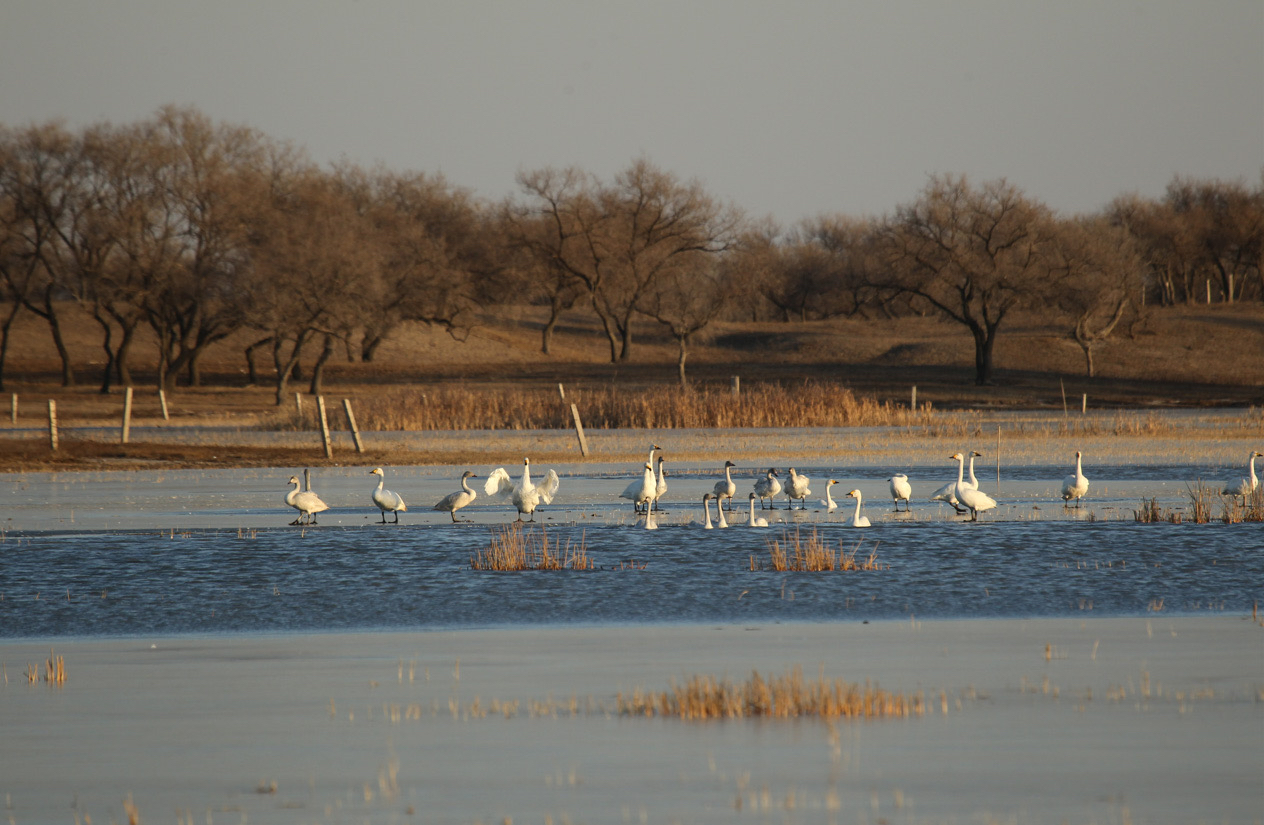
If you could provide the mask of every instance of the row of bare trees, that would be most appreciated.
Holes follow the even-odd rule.
[[[683,384],[690,344],[717,320],[796,320],[934,313],[961,325],[973,335],[977,382],[992,380],[994,344],[1016,309],[1037,309],[1059,323],[1082,349],[1091,375],[1094,347],[1148,303],[1264,300],[1264,185],[1176,178],[1160,201],[1124,196],[1097,215],[1061,217],[1002,179],[977,185],[959,176],[934,176],[914,200],[877,219],[823,216],[784,230],[716,200],[697,181],[686,181],[638,159],[607,182],[579,169],[541,169],[520,173],[518,195],[499,203],[482,202],[437,176],[342,164],[319,168],[301,150],[245,127],[215,123],[196,110],[167,106],[145,121],[128,125],[98,124],[73,133],[58,122],[0,130],[0,385],[15,319],[24,311],[43,318],[61,358],[63,384],[78,377],[65,340],[66,306],[76,303],[96,322],[105,359],[100,390],[132,382],[131,348],[139,329],[148,328],[158,345],[157,381],[170,391],[179,379],[200,384],[199,360],[211,345],[246,329],[257,333],[244,353],[253,382],[264,355],[280,401],[305,368],[317,393],[326,363],[339,352],[367,362],[399,325],[418,321],[443,327],[459,340],[474,326],[479,309],[500,303],[535,303],[548,309],[540,346],[547,356],[558,320],[567,312],[591,313],[602,331],[612,362],[632,358],[637,320],[656,320],[678,343],[677,375]]]

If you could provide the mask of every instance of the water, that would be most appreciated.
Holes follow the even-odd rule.
[[[483,497],[460,514],[474,523],[455,524],[428,506],[455,487],[455,468],[398,468],[387,473],[387,485],[415,503],[398,525],[381,525],[366,499],[372,483],[364,467],[321,470],[315,486],[333,507],[313,529],[284,526],[295,514],[281,503],[291,469],[9,476],[0,485],[8,527],[0,547],[0,637],[34,637],[649,623],[721,623],[988,617],[1137,616],[1153,613],[1248,612],[1264,595],[1264,524],[1136,524],[1131,513],[1144,498],[1172,511],[1188,505],[1187,479],[1230,477],[1234,468],[1161,465],[1146,467],[1094,467],[1089,502],[1067,511],[1055,495],[1063,468],[1030,467],[1008,470],[998,509],[971,524],[923,498],[951,474],[941,466],[910,469],[916,495],[911,514],[893,514],[884,479],[872,469],[805,466],[815,489],[807,512],[764,511],[775,525],[762,531],[745,526],[747,505],[739,500],[730,530],[702,530],[700,497],[715,482],[706,468],[678,468],[658,530],[643,530],[618,495],[631,477],[610,467],[565,467],[557,502],[537,515],[551,542],[582,544],[597,570],[479,572],[469,561],[515,513]],[[768,564],[769,542],[795,536],[816,531],[833,547],[876,554],[881,570],[804,573],[751,570]],[[854,505],[842,495],[856,485],[875,526],[861,532],[842,525]],[[830,515],[818,504],[827,474],[840,477],[838,511]],[[749,466],[738,481],[740,497],[756,471]]]

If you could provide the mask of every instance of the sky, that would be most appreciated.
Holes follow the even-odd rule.
[[[641,157],[757,217],[770,216],[783,226],[820,215],[879,216],[916,199],[933,174],[963,174],[976,183],[1002,178],[1065,215],[1097,211],[1123,193],[1158,198],[1175,175],[1259,183],[1264,169],[1264,2],[1260,0],[865,0],[642,0],[616,3],[597,0],[403,0],[399,2],[294,0],[4,0],[0,5],[0,124],[15,127],[61,118],[73,129],[101,121],[124,123],[144,120],[165,104],[192,105],[217,121],[249,126],[307,149],[313,159],[436,173],[488,200],[517,194],[516,174],[544,167],[576,166],[607,181]]]

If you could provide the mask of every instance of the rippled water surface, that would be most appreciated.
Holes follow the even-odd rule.
[[[997,509],[971,525],[925,497],[951,474],[942,467],[912,468],[916,495],[911,514],[893,513],[884,478],[873,469],[806,466],[815,491],[807,512],[765,511],[772,528],[750,529],[740,502],[728,530],[703,530],[700,497],[715,481],[707,468],[678,468],[656,530],[645,530],[618,495],[630,478],[616,468],[560,468],[564,482],[555,504],[537,515],[550,541],[584,547],[597,569],[585,571],[479,572],[469,560],[515,512],[484,497],[461,514],[473,522],[457,524],[428,506],[456,487],[454,468],[400,468],[388,474],[388,484],[414,503],[398,525],[381,525],[366,496],[373,482],[361,467],[322,471],[313,483],[332,507],[312,529],[285,526],[295,514],[281,502],[291,470],[7,476],[3,484],[7,530],[0,545],[0,637],[72,635],[490,626],[528,624],[856,620],[907,617],[1010,617],[1080,615],[1141,615],[1151,612],[1249,611],[1264,594],[1264,524],[1137,524],[1132,514],[1144,499],[1172,512],[1189,506],[1188,485],[1232,469],[1158,465],[1142,468],[1094,467],[1090,501],[1077,511],[1056,498],[1060,467],[1025,467],[1006,473]],[[804,573],[768,571],[769,543],[815,532],[833,548],[875,555],[882,570]],[[873,528],[855,531],[842,523],[855,505],[842,495],[854,486],[862,491]],[[841,507],[830,515],[819,503],[826,474],[842,477],[834,489]],[[755,474],[751,467],[737,481],[744,494]]]

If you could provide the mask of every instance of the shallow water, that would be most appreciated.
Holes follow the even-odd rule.
[[[13,475],[0,479],[7,529],[0,544],[0,637],[391,629],[611,623],[819,621],[845,619],[1107,616],[1249,610],[1264,594],[1264,524],[1137,524],[1132,512],[1151,498],[1168,511],[1186,508],[1196,479],[1231,477],[1234,468],[1167,464],[1092,467],[1090,497],[1081,508],[1065,508],[1057,495],[1064,469],[1050,466],[1007,467],[1000,486],[982,473],[984,490],[996,494],[1001,506],[971,524],[925,497],[954,473],[940,465],[908,468],[915,486],[912,513],[893,513],[883,474],[875,468],[802,463],[815,491],[806,511],[765,510],[771,529],[746,526],[748,507],[739,502],[729,530],[702,530],[701,494],[715,484],[713,469],[677,467],[656,530],[646,530],[618,494],[631,479],[622,466],[561,466],[562,487],[553,506],[540,508],[537,525],[551,541],[585,547],[595,571],[474,572],[469,561],[514,514],[511,506],[481,498],[459,514],[473,523],[456,524],[427,505],[456,488],[457,468],[394,468],[386,483],[414,504],[397,525],[382,525],[367,496],[376,479],[363,468],[338,468],[314,473],[313,484],[333,507],[310,529],[284,526],[295,514],[281,502],[293,469]],[[814,529],[835,549],[875,555],[884,570],[853,572],[797,573],[751,571],[768,565],[770,541],[809,536]],[[842,494],[859,487],[872,528],[857,531],[843,525],[855,505]],[[820,503],[826,476],[836,477],[839,509],[830,515]],[[736,479],[740,495],[749,489],[756,470],[747,466]]]

